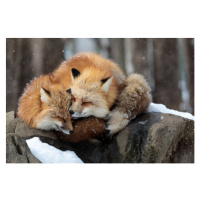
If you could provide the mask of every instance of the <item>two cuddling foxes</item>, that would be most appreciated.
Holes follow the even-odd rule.
[[[53,129],[66,134],[69,141],[75,142],[100,136],[104,133],[105,129],[106,128],[111,136],[122,129],[134,118],[139,114],[145,111],[148,107],[151,101],[151,89],[142,75],[137,74],[133,74],[128,77],[126,77],[122,70],[113,62],[93,53],[79,53],[67,61],[63,62],[52,74],[39,77],[31,82],[25,89],[24,93],[19,100],[18,115],[25,122],[32,127],[45,130],[49,130]],[[76,127],[85,127],[86,121],[87,118],[87,128],[84,134],[81,134]],[[82,123],[77,121],[75,125],[71,122],[78,118],[83,118]],[[103,128],[101,132],[97,131],[100,123]],[[104,126],[104,121],[101,119],[107,119],[107,127]],[[76,137],[75,141],[72,137]]]

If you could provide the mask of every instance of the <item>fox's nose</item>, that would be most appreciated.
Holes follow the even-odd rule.
[[[68,132],[71,134],[73,134],[74,131],[72,130]]]
[[[72,115],[75,113],[73,112],[75,111],[71,110],[68,112]]]

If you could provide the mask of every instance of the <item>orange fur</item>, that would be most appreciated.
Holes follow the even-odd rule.
[[[88,107],[90,110],[92,112],[85,116],[81,114],[81,117],[85,117],[93,115],[101,118],[105,117],[109,113],[109,109],[112,107],[115,102],[120,90],[122,89],[124,85],[125,75],[121,69],[113,62],[109,60],[105,59],[99,55],[92,53],[79,53],[67,61],[64,62],[55,70],[53,74],[55,78],[58,82],[63,84],[66,88],[70,87],[72,90],[73,101],[71,109],[77,113],[82,113],[85,107]],[[108,87],[108,91],[103,88],[106,83],[103,86],[102,80],[111,77],[112,80]],[[74,79],[73,78],[71,72],[72,67],[80,72],[80,76]],[[104,108],[104,114],[100,111],[95,113],[96,108]]]
[[[98,118],[103,118],[107,116],[110,113],[110,119],[108,123],[108,129],[112,135],[113,134],[125,127],[132,118],[138,114],[145,111],[151,100],[150,89],[143,76],[137,75],[131,75],[125,80],[125,76],[121,69],[113,62],[105,59],[98,55],[93,53],[81,53],[76,55],[67,61],[63,62],[53,73],[53,76],[48,75],[39,77],[39,78],[32,81],[30,85],[26,89],[19,101],[18,116],[32,127],[37,128],[39,123],[47,116],[54,120],[60,121],[62,124],[67,123],[66,126],[68,129],[73,128],[71,122],[68,110],[71,97],[66,92],[67,88],[71,88],[73,105],[70,108],[83,116],[76,116],[81,117],[96,116],[97,118],[91,117],[77,120],[73,123],[74,129],[74,133],[71,135],[64,135],[60,133],[62,139],[71,142],[78,142],[84,140],[98,137],[105,132],[104,120]],[[48,99],[46,104],[45,96],[42,102],[41,100],[40,87],[44,87],[51,95],[51,100]],[[73,78],[71,71],[72,67],[76,69],[80,72],[80,76]],[[110,109],[117,101],[117,106],[114,110],[110,112]],[[108,79],[104,82],[102,82],[103,79]],[[84,116],[84,110],[87,115]]]
[[[43,75],[38,78],[33,79],[31,82],[25,89],[23,94],[19,100],[18,112],[18,116],[30,126],[34,128],[38,128],[39,123],[46,117],[47,117],[54,122],[54,121],[59,123],[66,127],[69,131],[73,129],[71,121],[69,112],[68,111],[70,104],[71,99],[70,94],[69,95],[61,84],[56,83],[52,76],[48,75]],[[47,102],[42,101],[41,98],[41,89],[42,87],[50,93],[50,96],[46,95],[48,99],[47,98]]]
[[[60,64],[57,69],[53,73],[56,80],[63,84],[68,89],[71,85],[71,68],[73,68],[77,69],[81,73],[87,69],[92,71],[88,71],[89,75],[85,75],[91,79],[87,81],[90,82],[95,82],[113,75],[114,76],[114,80],[112,84],[113,85],[117,84],[116,88],[122,86],[125,79],[125,75],[123,71],[113,62],[104,58],[97,54],[89,52],[85,53],[81,53],[77,54],[70,59]]]
[[[151,100],[151,91],[146,81],[143,76],[135,74],[130,75],[127,79],[121,69],[116,64],[109,60],[105,59],[99,55],[92,53],[79,53],[67,61],[62,63],[54,72],[55,79],[66,86],[64,87],[70,87],[72,94],[72,105],[70,110],[74,118],[93,116],[101,118],[106,118],[110,113],[110,117],[107,129],[113,134],[124,128],[129,122],[133,118],[147,109]],[[78,71],[78,75],[72,73],[71,72],[72,67]],[[112,111],[110,112],[111,107],[117,102],[117,107]],[[101,80],[111,77],[112,78],[103,84]]]
[[[68,110],[71,100],[70,95],[66,94],[66,89],[60,84],[58,84],[52,76],[48,75],[43,75],[31,81],[29,85],[25,88],[24,92],[19,100],[18,113],[17,113],[20,118],[30,126],[36,129],[39,122],[40,123],[44,118],[48,116],[64,124],[63,122],[65,119],[66,127],[70,130],[74,130],[73,134],[67,135],[61,132],[57,131],[56,133],[62,140],[75,143],[85,140],[98,137],[105,133],[105,125],[104,120],[92,117],[88,118],[80,119],[73,122],[73,128],[72,126],[71,117]],[[47,104],[41,101],[41,96],[40,91],[41,87],[43,87],[50,92],[51,96],[50,100]]]
[[[106,130],[106,126],[103,119],[92,117],[88,117],[90,118],[82,118],[73,122],[74,132],[73,134],[69,135],[65,135],[62,133],[61,132],[57,133],[60,137],[62,140],[70,142],[75,143],[86,140],[90,139],[94,139],[99,137],[103,134],[104,134]]]

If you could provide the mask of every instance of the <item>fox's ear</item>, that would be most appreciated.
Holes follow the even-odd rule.
[[[41,97],[40,95],[40,97],[42,102],[47,103],[49,102],[50,96],[50,92],[45,89],[46,88],[41,87],[40,92]]]
[[[65,91],[70,94],[71,94],[71,88],[70,88]]]
[[[76,77],[77,78],[80,74],[80,73],[77,69],[73,68],[71,68],[71,73],[72,83]]]
[[[113,78],[113,76],[110,77],[106,78],[107,79],[102,79],[101,81],[103,85],[102,85],[101,89],[103,90],[101,91],[108,92],[109,88]]]

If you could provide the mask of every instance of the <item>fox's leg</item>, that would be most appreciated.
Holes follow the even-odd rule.
[[[116,104],[116,108],[110,112],[110,118],[108,122],[108,125],[107,130],[109,130],[110,135],[112,135],[123,129],[123,128],[127,126],[127,124],[139,114],[145,111],[148,107],[150,103],[152,98],[151,94],[151,90],[148,84],[143,76],[138,74],[131,74],[125,81],[125,87],[120,94]]]

